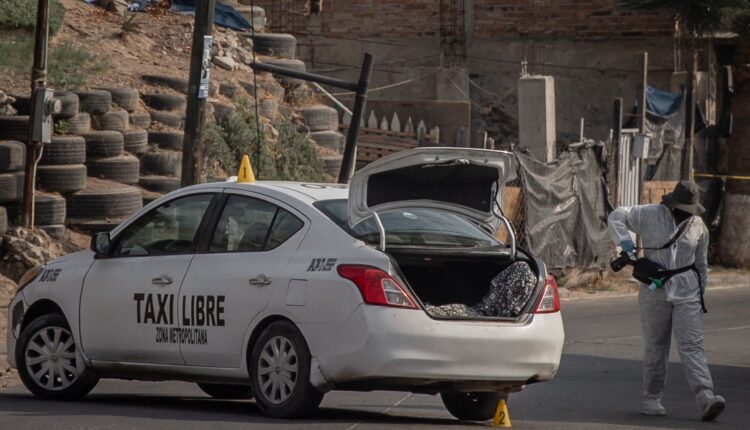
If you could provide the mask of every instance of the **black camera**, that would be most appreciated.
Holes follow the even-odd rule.
[[[632,264],[633,260],[631,256],[626,252],[622,251],[618,257],[610,262],[610,267],[614,272],[618,272],[622,270],[626,266],[629,264]]]

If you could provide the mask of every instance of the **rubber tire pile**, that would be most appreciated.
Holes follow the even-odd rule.
[[[186,96],[181,94],[169,94],[149,93],[141,96],[149,111],[152,121],[152,126],[148,131],[148,144],[145,152],[140,155],[141,165],[141,177],[138,185],[152,193],[159,195],[173,191],[180,187],[184,133],[184,121],[186,113],[187,101]],[[152,75],[153,84],[170,88],[177,91],[187,90],[187,83],[177,79]]]
[[[338,114],[336,110],[328,106],[322,105],[312,105],[300,109],[305,125],[309,129],[311,137],[321,149],[319,149],[320,157],[324,164],[324,171],[330,176],[337,178],[339,173],[343,156],[344,142],[344,136],[338,132],[339,120]]]
[[[56,128],[51,143],[44,146],[37,168],[35,203],[35,225],[58,237],[64,234],[66,224],[86,232],[110,229],[142,207],[144,198],[141,189],[131,186],[139,182],[140,162],[136,155],[145,152],[147,145],[147,128],[151,123],[150,114],[140,111],[140,98],[137,90],[130,88],[108,88],[77,91],[56,91],[54,96],[62,101],[62,112],[53,116]],[[25,145],[13,141],[0,143],[0,203],[7,206],[0,217],[0,230],[4,218],[17,222],[22,212],[20,202],[23,189],[23,171],[25,164]],[[19,131],[28,127],[29,95],[14,95],[19,116],[0,118],[0,139],[7,139],[9,135],[26,141]],[[17,187],[14,192],[9,191],[12,183]],[[1,127],[6,123],[14,127]]]

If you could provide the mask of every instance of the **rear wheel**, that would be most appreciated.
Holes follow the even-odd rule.
[[[252,387],[245,385],[213,384],[202,383],[197,383],[198,387],[205,393],[210,396],[217,399],[251,399],[253,396]]]
[[[251,382],[257,405],[265,415],[280,418],[288,418],[304,416],[317,408],[322,400],[323,394],[310,384],[311,356],[303,336],[294,325],[286,321],[277,321],[268,326],[259,337],[253,348],[251,356]]]
[[[503,395],[500,393],[473,393],[451,392],[441,393],[441,397],[446,408],[453,416],[460,420],[473,421],[485,421],[493,418],[499,402]]]
[[[41,398],[55,400],[75,400],[83,397],[91,391],[98,382],[98,378],[91,369],[87,368],[76,345],[75,340],[63,315],[56,313],[41,316],[32,321],[21,333],[16,354],[19,374],[23,383],[32,393]]]

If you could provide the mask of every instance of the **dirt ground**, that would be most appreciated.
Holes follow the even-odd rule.
[[[171,92],[161,87],[152,87],[140,80],[140,76],[146,74],[160,75],[184,79],[188,78],[194,17],[169,12],[159,8],[147,13],[137,13],[129,25],[124,25],[125,18],[95,5],[90,5],[81,0],[60,0],[66,10],[62,29],[51,39],[51,45],[72,44],[84,50],[98,54],[106,60],[107,66],[103,71],[90,78],[88,87],[136,87],[143,92]],[[11,91],[26,91],[29,87],[29,76],[25,73],[2,73],[0,77],[0,88]],[[212,81],[250,80],[252,73],[249,69],[230,72],[215,66],[212,70]],[[229,31],[220,27],[214,27],[214,35]]]

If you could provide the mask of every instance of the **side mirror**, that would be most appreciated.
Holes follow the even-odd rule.
[[[108,255],[110,250],[110,237],[108,232],[102,232],[98,233],[92,237],[90,247],[92,251],[98,255]]]

